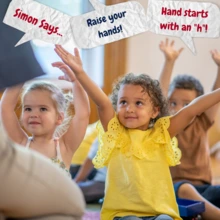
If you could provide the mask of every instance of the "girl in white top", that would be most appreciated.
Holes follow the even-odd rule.
[[[21,115],[20,123],[14,111],[23,85],[7,88],[2,96],[1,113],[1,118],[4,126],[10,138],[17,143],[37,151],[47,157],[52,159],[54,162],[59,163],[62,168],[67,169],[69,168],[73,154],[80,144],[83,139],[89,120],[89,113],[90,113],[88,97],[78,81],[74,77],[69,78],[69,74],[73,75],[71,70],[62,62],[57,62],[52,65],[61,69],[64,73],[64,75],[59,77],[59,79],[68,81],[72,83],[72,91],[74,95],[74,101],[69,94],[64,95],[61,89],[52,83],[37,80],[26,86],[23,91],[21,97],[22,112]],[[68,115],[69,112],[75,113],[76,114],[72,117]],[[25,131],[32,135],[30,139]],[[23,125],[25,130],[21,129]]]

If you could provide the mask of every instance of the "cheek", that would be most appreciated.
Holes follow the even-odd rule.
[[[169,107],[169,111],[171,114],[175,114],[177,111],[175,107]]]
[[[117,114],[121,114],[123,111],[123,107],[122,109],[119,105],[116,110]]]
[[[23,113],[20,118],[20,122],[22,126],[23,125],[27,122],[27,118]]]
[[[125,113],[126,115],[126,108],[124,107],[119,108],[117,110],[117,114],[123,116]]]
[[[124,115],[122,110],[120,108],[117,112],[117,116],[120,122],[123,121],[123,115]]]
[[[27,114],[26,113],[22,113],[21,117],[20,118],[21,121],[25,120],[27,118]]]

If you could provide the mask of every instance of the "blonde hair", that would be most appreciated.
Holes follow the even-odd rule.
[[[24,97],[30,92],[36,90],[47,91],[51,94],[51,98],[54,104],[56,110],[59,114],[64,113],[64,119],[61,125],[57,126],[57,127],[54,133],[54,137],[60,138],[67,130],[69,127],[71,121],[75,113],[75,111],[73,103],[73,94],[69,92],[70,93],[63,93],[61,89],[59,87],[52,83],[44,81],[35,81],[25,86],[21,95],[22,113],[23,115],[23,105]]]

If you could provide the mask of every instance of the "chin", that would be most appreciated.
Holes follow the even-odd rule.
[[[126,124],[123,126],[129,129],[136,129],[138,126]]]

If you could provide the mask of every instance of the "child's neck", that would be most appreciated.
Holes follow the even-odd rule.
[[[43,143],[54,142],[55,138],[54,140],[54,137],[48,137],[48,138],[40,136],[41,137],[37,136],[32,136],[32,141],[36,143]]]
[[[45,143],[49,142],[54,141],[54,136],[52,135],[39,135],[41,136],[36,135],[32,135],[32,141],[40,143],[44,143],[45,141]]]
[[[49,158],[53,158],[57,156],[56,147],[56,143],[54,138],[53,137],[49,138],[45,139],[47,138],[38,137],[34,136],[30,144],[30,148],[37,151],[42,154]]]

